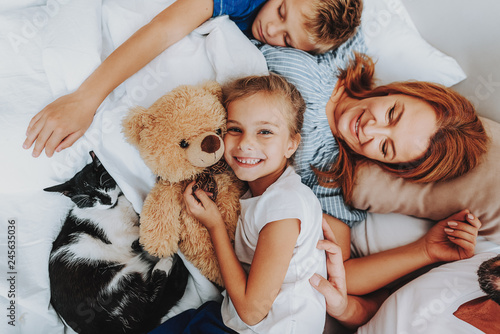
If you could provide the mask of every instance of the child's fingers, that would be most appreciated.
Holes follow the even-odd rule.
[[[23,144],[24,149],[29,149],[37,139],[43,126],[44,125],[40,123],[42,122],[36,122],[28,128],[28,130],[26,134],[27,136]]]
[[[76,132],[68,136],[57,146],[55,150],[56,152],[60,152],[65,149],[73,145],[82,135]]]
[[[37,113],[30,121],[30,122],[27,128],[26,135],[28,136],[29,133],[35,124],[39,121],[42,116],[43,109],[42,112]]]
[[[34,146],[32,155],[35,157],[38,157],[44,149],[46,145],[47,142],[52,134],[52,131],[48,130],[45,127],[38,135],[36,138],[35,146]]]
[[[317,245],[317,248],[320,249],[325,250],[327,257],[327,269],[329,281],[333,282],[341,288],[344,288],[346,284],[345,281],[345,270],[344,266],[343,261],[342,251],[340,246],[328,240],[320,240]]]
[[[328,297],[338,293],[334,286],[332,285],[330,281],[329,281],[323,277],[317,274],[314,274],[309,280],[311,285],[328,299]]]

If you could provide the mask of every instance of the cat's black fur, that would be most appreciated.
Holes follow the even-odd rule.
[[[139,218],[115,182],[95,155],[91,152],[93,162],[86,166],[67,182],[44,190],[51,192],[59,192],[70,198],[76,204],[68,215],[58,236],[54,242],[50,256],[49,267],[51,294],[51,303],[60,316],[78,333],[146,333],[158,325],[161,319],[178,301],[183,295],[187,284],[188,272],[179,256],[159,260],[148,255],[139,244]]]

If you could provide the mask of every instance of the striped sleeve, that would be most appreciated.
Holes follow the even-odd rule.
[[[359,31],[356,36],[334,51],[319,55],[312,55],[304,51],[288,48],[261,45],[260,48],[265,57],[270,71],[281,75],[296,86],[301,93],[306,103],[306,112],[304,116],[304,124],[302,130],[302,141],[296,153],[294,162],[297,173],[301,176],[302,182],[311,188],[320,201],[324,212],[340,219],[350,225],[365,218],[366,214],[364,211],[355,209],[345,205],[340,188],[328,188],[320,186],[316,176],[311,166],[323,171],[328,170],[336,160],[338,153],[338,145],[331,132],[325,112],[326,105],[336,84],[339,70],[346,67],[354,51],[364,52],[364,42]]]

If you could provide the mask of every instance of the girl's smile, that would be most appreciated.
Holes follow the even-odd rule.
[[[298,145],[296,141],[291,139],[290,132],[282,110],[284,105],[281,99],[262,93],[259,93],[233,101],[228,106],[227,132],[224,138],[225,150],[224,157],[239,179],[247,181],[254,197],[262,194],[264,190],[278,179],[287,166],[287,160],[295,151]]]

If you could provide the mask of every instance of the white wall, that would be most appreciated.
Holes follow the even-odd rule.
[[[453,87],[459,92],[469,98],[475,105],[479,114],[494,120],[500,123],[500,1],[496,0],[402,0],[409,13],[422,36],[431,44],[440,50],[456,59],[468,76],[469,78]]]

